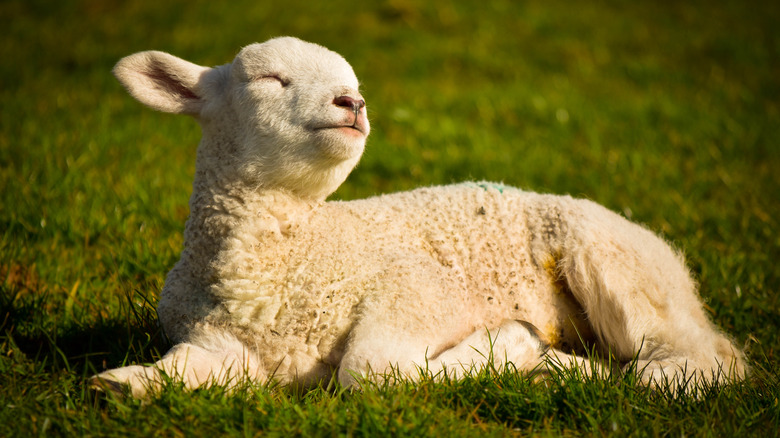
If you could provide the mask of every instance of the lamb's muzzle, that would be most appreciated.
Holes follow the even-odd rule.
[[[346,95],[335,98],[333,102],[335,105],[346,108],[350,108],[355,114],[357,117],[357,114],[366,104],[363,99],[355,99],[349,96]]]

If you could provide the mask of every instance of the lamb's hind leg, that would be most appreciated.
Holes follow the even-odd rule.
[[[695,285],[680,255],[661,239],[649,231],[593,203],[581,200],[570,219],[569,228],[558,254],[558,271],[586,312],[590,323],[601,340],[621,360],[628,361],[637,356],[643,380],[658,383],[665,379],[678,380],[685,374],[687,378],[711,380],[725,373],[728,378],[742,378],[746,372],[743,355],[709,320],[698,297]]]
[[[193,344],[181,343],[170,349],[160,360],[150,366],[133,365],[106,371],[90,378],[90,385],[99,390],[120,393],[127,389],[133,397],[144,398],[149,392],[160,388],[164,380],[162,373],[175,380],[182,381],[187,388],[192,389],[213,384],[225,385],[229,387],[244,379],[256,380],[261,375],[260,370],[252,355],[242,348],[223,349],[214,351]]]

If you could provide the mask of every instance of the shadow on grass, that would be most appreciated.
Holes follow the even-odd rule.
[[[128,294],[117,312],[109,317],[83,323],[68,318],[67,325],[58,325],[58,320],[47,315],[44,304],[48,296],[44,293],[31,299],[21,299],[4,288],[0,292],[0,344],[5,350],[5,355],[14,357],[17,362],[26,359],[36,364],[38,369],[48,372],[66,371],[86,376],[128,363],[155,362],[171,345],[158,323],[155,306],[149,297],[138,291],[132,296]],[[20,352],[23,358],[18,357]]]

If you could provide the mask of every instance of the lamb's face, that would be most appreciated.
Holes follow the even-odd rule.
[[[250,45],[240,52],[231,66],[230,103],[241,127],[240,152],[242,156],[243,173],[248,178],[257,178],[259,184],[270,186],[279,185],[304,195],[323,199],[340,185],[362,155],[369,129],[365,103],[358,89],[358,81],[350,66],[341,56],[322,47],[293,38],[277,38],[261,44]]]
[[[364,100],[357,90],[358,82],[350,66],[341,56],[320,46],[285,36],[245,47],[232,63],[214,68],[200,66],[163,52],[149,51],[136,53],[120,60],[113,72],[135,99],[159,111],[198,116],[204,128],[199,165],[232,177],[233,183],[242,181],[250,187],[282,189],[296,193],[302,197],[320,200],[325,198],[341,184],[358,161],[363,151],[369,128]]]

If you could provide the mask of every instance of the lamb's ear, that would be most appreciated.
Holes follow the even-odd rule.
[[[199,113],[204,103],[199,83],[201,77],[209,68],[197,65],[163,52],[153,51],[145,51],[128,56],[120,60],[113,69],[113,73],[133,97],[142,103],[154,109],[164,112],[195,115]]]

